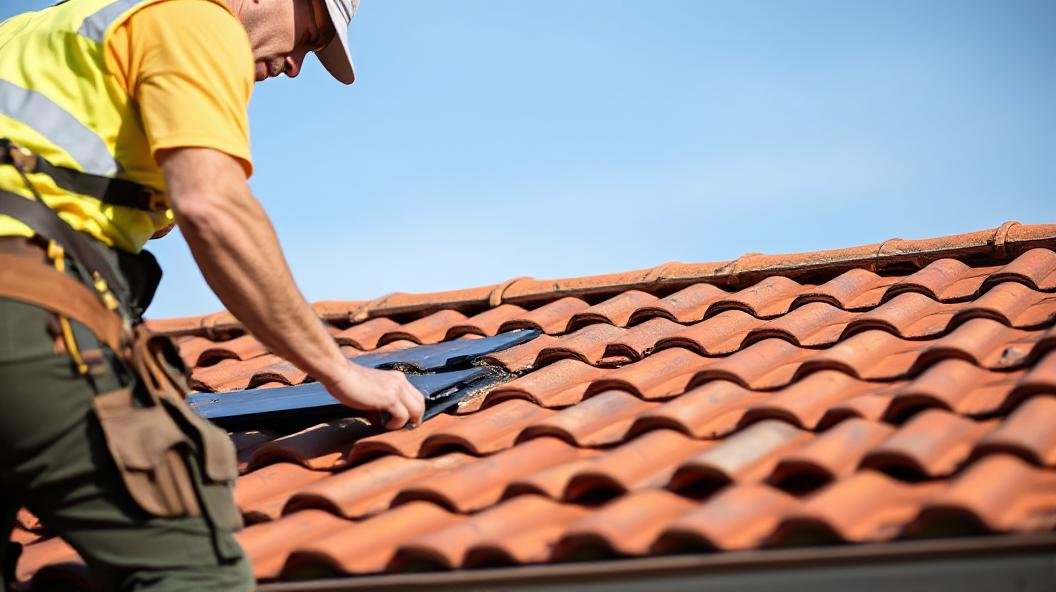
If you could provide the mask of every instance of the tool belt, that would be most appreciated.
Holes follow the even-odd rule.
[[[89,329],[101,343],[120,355],[127,353],[130,345],[128,331],[120,316],[105,306],[97,295],[82,283],[34,258],[11,253],[0,253],[0,297],[21,301],[50,311],[60,316],[80,323]]]
[[[158,517],[203,516],[215,527],[236,531],[243,523],[231,497],[231,486],[238,475],[235,448],[227,433],[192,411],[183,400],[189,389],[185,379],[185,368],[171,339],[151,333],[142,323],[130,328],[117,313],[107,308],[97,294],[77,280],[47,264],[41,256],[44,247],[10,247],[8,240],[28,241],[11,237],[0,240],[0,298],[15,299],[55,313],[61,321],[80,323],[127,365],[139,379],[132,385],[96,396],[92,402],[109,450],[129,495],[144,512]]]
[[[10,215],[28,225],[37,236],[32,239],[16,239],[28,248],[0,248],[0,298],[15,299],[52,312],[58,317],[69,354],[82,374],[88,373],[73,335],[71,321],[80,322],[136,374],[138,381],[127,387],[95,396],[93,406],[111,454],[130,496],[145,513],[160,517],[205,516],[211,526],[234,530],[241,526],[242,520],[231,498],[231,486],[238,475],[234,445],[226,433],[191,411],[183,400],[188,390],[185,369],[170,338],[149,333],[139,318],[155,291],[161,270],[152,256],[116,255],[86,235],[75,231],[44,203],[26,176],[27,160],[40,172],[49,172],[38,157],[5,141],[3,163],[17,168],[36,200],[0,190],[0,214]],[[79,267],[86,281],[77,281],[65,268],[66,255]],[[220,550],[223,554],[236,557],[238,549]],[[44,252],[52,265],[39,256]]]

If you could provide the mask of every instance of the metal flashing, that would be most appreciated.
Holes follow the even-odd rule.
[[[507,380],[512,376],[503,368],[473,364],[478,357],[523,343],[539,335],[537,330],[518,330],[483,339],[466,339],[390,352],[360,356],[350,360],[366,367],[403,370],[412,385],[424,394],[426,401],[425,420],[446,411],[468,396],[496,383]],[[188,405],[199,414],[226,429],[238,429],[282,421],[326,418],[355,413],[337,401],[318,382],[268,389],[250,389],[220,393],[193,394],[187,397]]]
[[[300,385],[262,390],[251,389],[220,394],[193,394],[186,399],[190,407],[204,417],[227,429],[239,429],[243,427],[256,427],[278,420],[320,418],[352,414],[353,412],[333,398],[319,382]],[[425,395],[427,406],[425,419],[431,418],[464,398],[456,395],[480,381],[488,379],[493,382],[500,370],[485,367],[428,374],[408,374],[408,381]]]
[[[374,368],[409,370],[421,372],[437,371],[470,364],[475,359],[488,354],[498,352],[531,340],[540,335],[540,331],[532,329],[525,329],[501,333],[492,337],[476,339],[459,339],[431,345],[426,345],[382,353],[361,355],[351,359],[355,363]]]

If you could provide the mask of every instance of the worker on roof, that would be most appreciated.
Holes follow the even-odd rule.
[[[169,345],[138,326],[161,273],[143,245],[178,224],[206,280],[228,309],[267,347],[315,377],[341,402],[358,409],[387,414],[389,429],[421,422],[424,400],[401,373],[364,369],[348,362],[294,284],[270,221],[246,183],[254,168],[248,138],[247,108],[254,82],[281,75],[296,77],[308,52],[314,52],[333,77],[348,85],[356,79],[345,33],[359,0],[67,0],[39,11],[21,14],[0,23],[0,479],[0,541],[6,542],[22,505],[77,550],[102,588],[126,590],[245,590],[254,587],[248,562],[232,534],[241,523],[230,492],[237,473],[233,447],[227,435],[190,412],[182,400],[185,384]],[[19,546],[3,543],[4,589],[10,584]]]

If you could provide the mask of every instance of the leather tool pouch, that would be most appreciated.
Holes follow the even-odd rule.
[[[94,405],[111,453],[131,496],[141,508],[152,515],[166,517],[204,515],[213,526],[237,531],[242,525],[241,516],[233,502],[232,485],[238,474],[234,445],[226,433],[192,411],[182,399],[186,389],[181,363],[171,342],[166,338],[151,335],[139,327],[131,352],[131,362],[141,381],[141,387],[134,392],[127,389],[96,396]]]
[[[97,396],[92,403],[105,435],[108,447],[129,493],[139,506],[149,514],[161,517],[194,516],[202,515],[193,478],[185,460],[191,451],[191,441],[179,428],[161,405],[138,406],[130,389],[126,388]]]

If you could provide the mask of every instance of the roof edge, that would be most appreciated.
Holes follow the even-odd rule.
[[[588,589],[597,589],[597,578],[606,578],[621,582],[641,577],[653,583],[657,577],[676,575],[710,575],[779,572],[790,570],[815,570],[830,567],[848,568],[875,565],[886,571],[894,564],[917,564],[940,560],[982,560],[1042,553],[1051,568],[1055,564],[1052,553],[1056,548],[1056,533],[1016,534],[798,548],[724,552],[496,568],[416,573],[350,576],[319,580],[262,584],[257,588],[261,592],[313,591],[328,592],[363,590],[399,592],[426,588],[440,590],[545,589],[570,589],[571,584],[595,584]],[[782,584],[780,589],[787,590],[787,584]]]
[[[324,320],[359,322],[378,316],[419,313],[448,308],[462,310],[480,309],[506,303],[524,304],[568,296],[586,296],[643,288],[676,288],[699,282],[735,287],[771,275],[781,275],[792,278],[824,271],[837,274],[852,268],[861,268],[880,273],[889,268],[911,266],[920,268],[936,260],[951,257],[1004,260],[1036,247],[1056,248],[1056,224],[1025,224],[1010,220],[995,228],[942,237],[910,240],[894,238],[878,243],[838,249],[788,254],[748,253],[732,261],[704,263],[667,262],[651,268],[616,273],[548,280],[519,277],[497,284],[466,289],[425,293],[395,292],[370,301],[319,301],[311,305]],[[210,334],[241,330],[241,324],[227,310],[207,315],[153,320],[147,322],[153,331],[172,336],[203,333]]]

